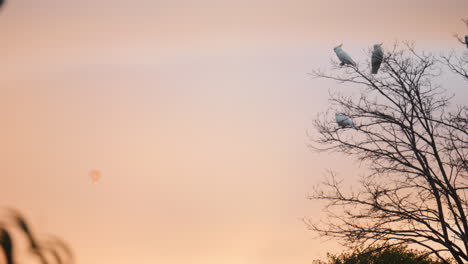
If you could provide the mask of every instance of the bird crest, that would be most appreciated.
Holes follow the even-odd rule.
[[[374,50],[376,48],[380,48],[383,44],[384,43],[380,43],[378,44],[374,44]]]
[[[344,45],[342,44],[339,45],[334,48],[335,49],[340,48]]]

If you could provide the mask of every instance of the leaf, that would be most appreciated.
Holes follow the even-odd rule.
[[[13,213],[15,220],[15,222],[20,229],[26,236],[29,242],[30,246],[30,247],[33,251],[37,251],[39,249],[39,245],[36,241],[29,227],[24,218],[20,213],[15,210],[11,210]]]
[[[58,252],[56,248],[50,247],[52,248],[48,248],[48,252],[50,252],[55,261],[54,263],[61,264],[65,263],[63,261],[62,263],[62,258]]]
[[[41,250],[34,250],[34,252],[37,256],[39,259],[41,264],[48,264],[48,262],[46,258]]]
[[[58,238],[54,238],[52,241],[53,245],[56,246],[62,250],[65,254],[70,262],[72,263],[74,258],[73,253],[71,249],[65,242]]]
[[[10,234],[9,233],[6,229],[2,228],[0,228],[0,245],[3,250],[4,251],[7,263],[8,264],[14,264],[13,259],[13,245]]]

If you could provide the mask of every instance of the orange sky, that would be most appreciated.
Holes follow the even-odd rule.
[[[328,88],[337,87],[334,83],[310,79],[307,74],[312,69],[327,66],[333,55],[332,46],[341,43],[358,61],[363,59],[363,50],[376,42],[390,43],[395,39],[415,41],[418,47],[437,51],[460,47],[451,36],[455,32],[466,33],[460,20],[468,9],[468,2],[463,0],[451,1],[327,1],[323,0],[267,1],[203,1],[10,0],[0,14],[1,48],[0,83],[0,120],[3,125],[0,132],[1,206],[15,206],[26,214],[39,232],[56,234],[67,240],[77,255],[78,263],[148,264],[161,263],[199,263],[252,264],[307,263],[337,249],[334,243],[314,240],[300,219],[306,216],[320,216],[320,206],[304,198],[330,167],[346,174],[351,184],[357,172],[351,160],[336,162],[339,156],[313,153],[307,149],[306,129],[311,129],[310,120],[327,106]],[[87,174],[94,168],[102,170],[102,182],[92,185]],[[468,101],[468,91],[458,88],[456,101]],[[444,81],[448,88],[464,85],[457,80]]]

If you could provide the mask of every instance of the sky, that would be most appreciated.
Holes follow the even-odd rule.
[[[78,263],[150,264],[157,263],[250,264],[309,263],[313,260],[341,250],[336,242],[315,238],[302,221],[304,217],[319,219],[322,214],[321,204],[305,199],[316,184],[321,182],[328,169],[335,169],[352,186],[361,169],[351,160],[335,154],[312,152],[305,131],[313,131],[311,120],[328,107],[328,89],[340,87],[336,83],[310,78],[308,73],[317,68],[327,68],[334,55],[332,48],[341,43],[357,62],[365,60],[365,50],[377,43],[391,44],[396,40],[412,40],[418,49],[436,52],[463,49],[452,36],[456,32],[464,35],[467,30],[460,21],[468,9],[467,0],[361,1],[313,0],[272,1],[178,0],[82,0],[9,0],[0,12],[1,49],[0,54],[0,135],[1,207],[15,207],[24,213],[39,236],[54,234],[66,240],[74,251]],[[468,102],[466,84],[453,76],[441,79],[443,86],[457,95],[455,103]],[[93,169],[101,170],[103,176],[98,184],[92,184],[88,174]]]

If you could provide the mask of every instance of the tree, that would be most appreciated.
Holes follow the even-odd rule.
[[[9,210],[8,213],[9,213],[8,217],[0,221],[0,251],[3,251],[4,258],[7,264],[13,264],[18,263],[15,257],[17,257],[21,244],[17,241],[25,241],[26,243],[24,253],[32,253],[41,264],[60,264],[73,263],[73,254],[69,247],[60,239],[53,237],[46,240],[38,240],[27,223],[24,217],[16,210]],[[6,263],[1,260],[0,263]]]
[[[453,72],[461,76],[467,80],[468,80],[468,54],[466,51],[463,55],[459,56],[458,56],[452,51],[449,55],[445,56],[442,56],[442,60],[445,65]],[[461,36],[455,35],[455,36],[461,44],[465,44],[468,49],[468,33],[464,38],[460,37]],[[462,19],[463,22],[466,26],[468,29],[468,19]]]
[[[380,243],[390,246],[406,244],[421,246],[444,263],[448,263],[447,257],[452,257],[456,263],[462,264],[468,260],[468,228],[467,213],[468,201],[466,195],[468,188],[468,105],[452,106],[446,90],[436,84],[437,77],[448,70],[467,79],[468,53],[465,48],[461,57],[452,52],[449,56],[438,57],[418,51],[410,44],[395,44],[385,55],[379,74],[371,75],[368,60],[366,67],[340,66],[334,61],[336,74],[329,74],[318,70],[311,73],[314,77],[334,80],[352,86],[360,92],[358,96],[350,96],[339,93],[331,93],[332,106],[327,113],[340,112],[354,120],[354,127],[340,127],[335,124],[333,115],[322,115],[313,122],[319,135],[312,136],[312,147],[320,151],[335,151],[354,158],[368,167],[368,174],[362,176],[359,190],[346,192],[332,172],[325,183],[316,189],[309,199],[326,201],[327,218],[322,221],[306,220],[307,226],[321,236],[340,239],[347,247],[370,246]]]
[[[427,252],[410,249],[405,245],[396,246],[378,245],[364,250],[360,248],[355,248],[347,252],[339,254],[327,254],[327,261],[316,261],[317,264],[404,264],[442,264],[442,261],[429,257]]]

